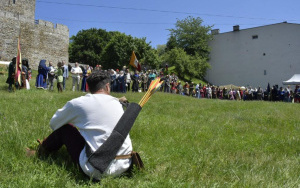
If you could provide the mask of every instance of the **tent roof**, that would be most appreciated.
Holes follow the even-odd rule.
[[[300,84],[300,74],[294,74],[289,80],[285,81],[283,81],[283,85],[296,85]]]
[[[232,84],[228,84],[230,85],[225,85],[219,86],[219,88],[223,88],[232,89],[239,89],[240,87],[241,86],[236,86]]]

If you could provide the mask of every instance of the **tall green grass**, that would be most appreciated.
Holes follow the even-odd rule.
[[[130,134],[133,144],[134,150],[139,152],[145,164],[145,171],[137,172],[131,177],[106,177],[100,182],[94,182],[82,175],[78,169],[72,165],[64,148],[47,159],[41,160],[35,157],[29,158],[25,156],[25,148],[29,146],[35,146],[37,138],[43,138],[50,134],[49,121],[57,109],[62,107],[68,100],[85,94],[71,91],[71,80],[68,80],[67,91],[62,93],[38,90],[33,87],[35,81],[31,81],[32,90],[21,90],[11,93],[7,92],[6,76],[0,76],[0,187],[141,187],[300,187],[300,104],[263,102],[253,101],[249,102],[199,99],[157,92],[143,108],[132,129]],[[126,93],[125,95],[130,102],[139,102],[143,93]],[[113,93],[117,98],[123,95]]]

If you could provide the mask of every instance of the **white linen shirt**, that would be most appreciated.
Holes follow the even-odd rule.
[[[87,95],[74,99],[66,103],[64,107],[60,109],[55,113],[50,122],[50,127],[55,130],[68,123],[76,126],[88,145],[89,145],[92,151],[96,151],[107,139],[124,112],[121,104],[120,104],[118,99],[106,94],[87,94]],[[110,164],[104,173],[108,175],[119,175],[127,170],[131,163],[131,159],[114,159]],[[88,161],[84,147],[80,154],[79,161],[81,167],[85,174],[96,179],[100,179],[102,176],[99,171],[92,166]],[[132,149],[132,144],[129,135],[128,135],[117,154],[118,155],[126,155],[131,153]]]
[[[82,74],[82,69],[79,67],[72,67],[71,71],[72,75],[72,77],[77,78],[75,77],[80,77],[80,74]]]

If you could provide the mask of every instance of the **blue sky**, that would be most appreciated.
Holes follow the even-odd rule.
[[[99,28],[109,31],[119,31],[128,35],[139,38],[146,37],[146,41],[151,43],[153,47],[162,44],[166,44],[169,37],[169,33],[168,29],[175,28],[175,24],[178,18],[181,20],[189,16],[200,17],[203,21],[203,25],[213,25],[213,29],[220,29],[221,33],[232,31],[232,25],[240,25],[240,29],[244,29],[286,21],[290,23],[300,23],[299,13],[300,1],[296,0],[253,0],[249,1],[237,0],[213,0],[209,1],[191,0],[151,0],[147,1],[143,0],[87,0],[83,1],[77,0],[36,0],[36,19],[40,19],[62,24],[67,25],[70,31],[70,36],[75,35],[82,29]]]

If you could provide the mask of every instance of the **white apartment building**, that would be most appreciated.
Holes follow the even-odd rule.
[[[238,25],[233,27],[233,32],[219,33],[219,30],[213,30],[214,40],[209,43],[210,48],[211,46],[210,60],[209,60],[211,67],[207,72],[205,79],[213,85],[224,85],[233,84],[239,86],[252,86],[252,88],[260,86],[265,89],[268,84],[282,86],[282,81],[288,80],[290,78],[295,74],[300,73],[300,24],[293,24],[285,22],[281,23],[246,29],[240,30]]]

